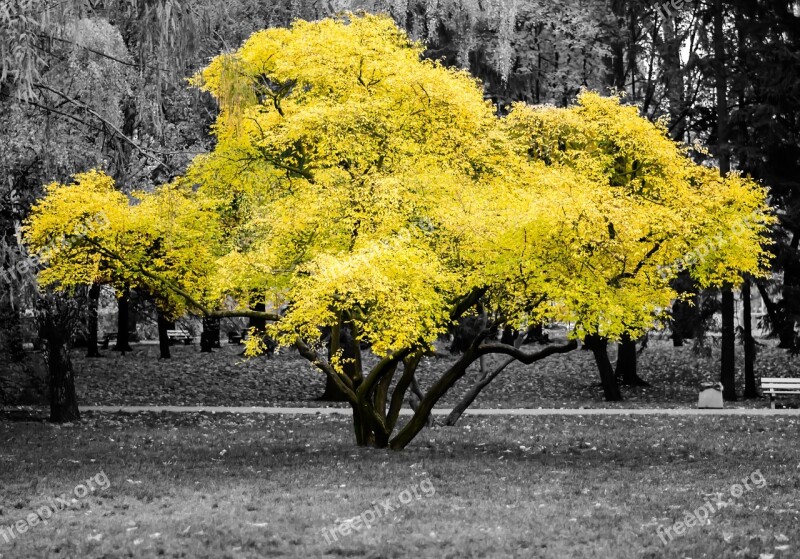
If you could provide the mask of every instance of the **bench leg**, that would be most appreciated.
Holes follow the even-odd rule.
[[[770,408],[772,409],[776,409],[775,406],[775,398],[774,394],[771,394],[770,397]]]

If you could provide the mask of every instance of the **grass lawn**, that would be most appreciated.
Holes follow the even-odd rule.
[[[80,424],[59,427],[40,422],[0,419],[0,526],[9,526],[102,471],[109,483],[25,532],[6,544],[0,531],[0,557],[231,557],[631,557],[799,557],[800,545],[800,421],[793,417],[466,417],[458,427],[427,430],[405,451],[399,453],[354,448],[349,417],[169,414],[88,415]],[[658,525],[670,526],[706,503],[714,503],[709,525],[691,527],[665,545],[656,532]],[[327,539],[323,533],[389,499],[391,511],[383,509],[371,528]],[[750,485],[734,498],[730,489],[747,477]]]

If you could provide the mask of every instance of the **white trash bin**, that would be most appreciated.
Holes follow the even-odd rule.
[[[723,408],[722,385],[721,383],[703,383],[699,394],[698,407],[700,409],[719,409]]]

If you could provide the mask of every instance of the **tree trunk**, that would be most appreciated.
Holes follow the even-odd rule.
[[[3,286],[0,286],[0,321],[4,326],[0,331],[0,350],[8,356],[12,362],[19,362],[25,360],[25,352],[23,346],[23,338],[21,324],[19,314],[2,291]]]
[[[599,371],[604,394],[606,401],[621,401],[622,397],[613,368],[607,353],[607,340],[597,335],[590,335],[585,338],[584,342],[588,348],[592,351]]]
[[[773,302],[769,294],[766,286],[761,282],[757,282],[756,285],[764,303],[769,319],[772,335],[778,334],[779,340],[779,348],[785,349],[793,347],[794,341],[794,328],[790,321],[786,320],[785,314],[781,304]]]
[[[201,353],[212,353],[212,347],[219,347],[219,324],[218,321],[215,328],[212,319],[202,318],[202,330],[200,340],[200,346]],[[264,322],[264,326],[256,331],[263,335],[266,323]]]
[[[169,326],[169,322],[163,314],[162,312],[157,309],[157,320],[159,341],[160,357],[162,359],[171,359],[170,342],[168,334]]]
[[[632,339],[626,334],[618,345],[618,353],[615,373],[618,380],[622,384],[628,386],[649,386],[651,385],[638,376],[637,367],[637,358],[636,341]]]
[[[544,344],[552,343],[548,335],[544,333],[544,326],[541,322],[533,325],[529,325],[523,340],[523,344],[535,343]]]
[[[726,70],[726,54],[724,30],[724,20],[725,14],[722,0],[714,0],[713,36],[715,59],[715,63],[717,134],[717,153],[719,164],[720,175],[725,178],[730,171],[730,158],[728,142],[728,87]],[[736,401],[735,380],[735,354],[734,301],[732,287],[728,285],[722,288],[722,321],[721,360],[721,381],[723,385],[723,399],[730,401]]]
[[[358,344],[353,338],[347,327],[333,328],[331,332],[331,337],[327,345],[328,357],[329,363],[333,354],[342,349],[342,357],[346,360],[342,365],[346,375],[352,380],[356,379],[358,375],[356,370],[357,366],[356,359],[360,357],[360,349]],[[319,401],[338,402],[347,401],[346,397],[332,380],[326,376],[326,383],[324,393],[316,399]],[[334,343],[333,336],[338,337],[338,342]]]
[[[248,320],[248,326],[250,329],[255,328],[259,334],[263,334],[266,329],[266,319],[264,318],[250,317]],[[261,312],[265,312],[266,308],[265,303],[257,303],[251,307],[254,311]]]
[[[616,25],[612,27],[614,35],[610,46],[611,54],[609,62],[609,74],[606,80],[613,90],[620,91],[625,91],[625,47],[628,40],[625,20],[626,16],[627,0],[612,0],[611,5],[611,9],[616,19]]]
[[[734,321],[735,315],[734,296],[730,286],[726,286],[722,288],[722,321],[721,344],[721,382],[723,386],[723,399],[727,401],[735,401],[737,398],[735,386],[735,332]]]
[[[390,440],[390,447],[394,450],[400,450],[406,447],[426,425],[427,419],[436,404],[444,394],[453,387],[456,382],[463,377],[467,369],[482,353],[477,347],[485,338],[481,337],[465,351],[461,358],[457,361],[429,388],[414,414],[398,433],[395,437]],[[563,345],[549,346],[533,354],[515,355],[520,362],[528,365],[555,354],[568,352],[573,350],[578,346],[574,340]]]
[[[212,348],[221,348],[220,337],[220,319],[216,318],[203,318],[202,321],[203,332],[208,332],[207,336],[209,340],[209,343]],[[265,330],[266,323],[264,327]]]
[[[668,102],[668,108],[670,119],[670,135],[674,140],[682,142],[685,134],[686,122],[684,111],[685,99],[684,72],[681,66],[681,39],[676,32],[674,17],[668,16],[663,18],[662,27],[663,39],[656,41],[663,68],[662,78],[666,97]],[[655,39],[659,39],[657,32]]]
[[[752,334],[751,301],[751,284],[749,278],[745,278],[742,288],[743,318],[744,371],[745,383],[744,398],[758,398],[758,393],[757,389],[754,369],[755,353],[755,343]]]
[[[317,398],[318,401],[337,402],[342,402],[347,400],[346,396],[340,391],[334,382],[330,378],[326,377],[326,382],[324,391],[321,396]]]
[[[783,275],[782,298],[780,305],[782,319],[782,326],[780,332],[781,348],[795,348],[795,329],[796,317],[800,312],[798,308],[798,297],[800,297],[800,263],[798,263],[798,254],[797,250],[800,243],[800,233],[794,232],[789,246],[789,250],[783,266]]]
[[[67,343],[68,333],[62,328],[57,325],[52,325],[45,333],[46,350],[45,354],[47,361],[49,381],[50,401],[50,422],[61,423],[76,421],[80,419],[74,382],[74,376]]]
[[[509,326],[504,326],[501,337],[501,343],[508,345],[514,345],[515,340],[523,334],[519,331],[514,329]]]
[[[129,311],[129,306],[130,292],[128,288],[125,288],[118,300],[117,341],[112,351],[130,352],[132,349],[129,344],[129,337],[128,333],[130,316]]]
[[[88,296],[87,337],[87,358],[93,358],[101,357],[98,345],[98,307],[101,288],[99,283],[93,283],[89,289]]]

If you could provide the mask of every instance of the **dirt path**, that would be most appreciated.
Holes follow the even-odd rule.
[[[599,408],[567,409],[526,409],[522,408],[504,409],[476,409],[466,410],[465,415],[499,415],[522,416],[573,415],[674,415],[692,416],[705,415],[734,415],[767,416],[773,415],[800,416],[800,409],[748,409],[738,408],[718,409],[666,408],[604,409]],[[351,414],[350,409],[345,407],[239,407],[214,406],[83,406],[79,409],[84,412],[119,413],[159,412],[174,413],[196,413],[200,412],[211,413],[263,414],[301,414],[314,415]],[[434,408],[433,415],[449,415],[451,408]],[[401,415],[411,415],[411,409],[401,409]]]

